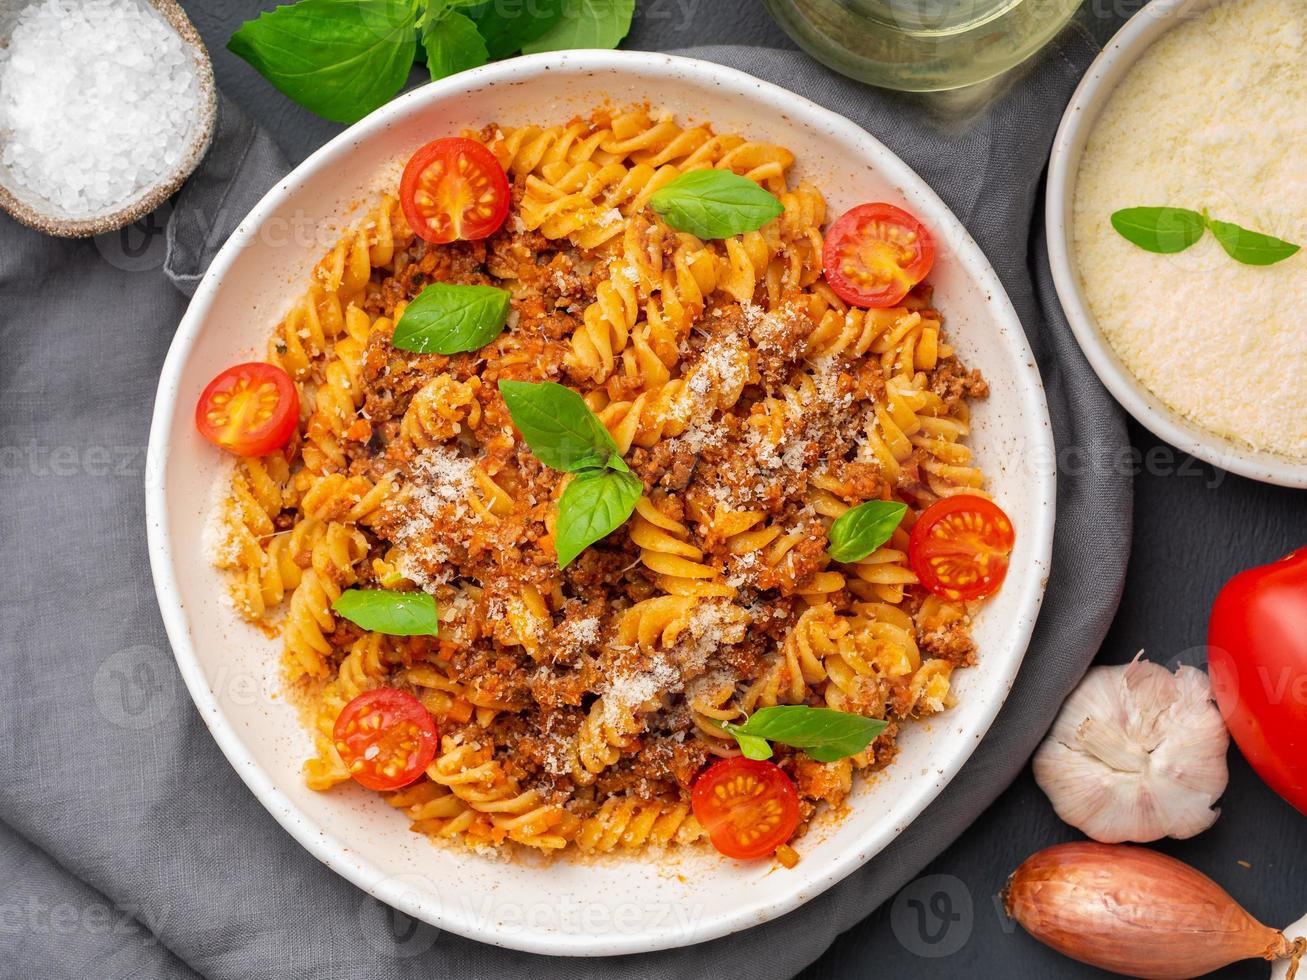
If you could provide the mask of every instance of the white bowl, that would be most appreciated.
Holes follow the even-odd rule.
[[[203,718],[233,766],[273,816],[318,859],[386,903],[446,930],[490,943],[544,954],[591,955],[641,952],[696,943],[765,922],[814,897],[873,857],[922,812],[966,761],[998,712],[1022,661],[1048,575],[1054,516],[1053,445],[1041,382],[1020,324],[990,264],[942,202],[906,165],[858,126],[780,88],[715,64],[645,53],[577,51],[515,59],[461,74],[409,93],[356,125],[310,157],[262,200],[215,259],[180,325],[163,370],[152,424],[147,499],[149,543],[156,590],[179,667]],[[979,666],[956,674],[958,707],[905,731],[895,765],[859,786],[848,818],[819,822],[802,842],[803,859],[793,871],[778,870],[767,862],[736,863],[709,852],[544,863],[496,860],[459,848],[436,848],[376,796],[349,786],[321,795],[304,788],[299,769],[311,745],[294,709],[280,697],[278,644],[239,621],[226,598],[226,585],[201,552],[209,496],[224,461],[193,429],[193,405],[206,382],[225,365],[261,355],[272,328],[304,285],[310,267],[377,188],[423,141],[494,120],[511,124],[564,120],[605,101],[634,104],[647,98],[690,118],[787,144],[799,154],[801,171],[819,182],[835,213],[864,200],[889,199],[914,211],[937,236],[941,249],[932,277],[949,334],[967,361],[987,376],[994,394],[976,410],[973,444],[1019,534],[1006,585],[978,618]],[[332,231],[309,242],[304,234],[324,226]]]
[[[1152,44],[1170,29],[1194,15],[1225,0],[1154,0],[1130,18],[1090,66],[1068,105],[1055,138],[1050,159],[1045,212],[1051,270],[1059,300],[1081,348],[1105,387],[1138,422],[1162,439],[1193,456],[1224,469],[1255,480],[1293,487],[1307,487],[1307,462],[1274,453],[1256,450],[1194,423],[1166,405],[1137,379],[1116,353],[1091,314],[1083,294],[1073,246],[1073,209],[1076,179],[1088,137],[1117,85]]]

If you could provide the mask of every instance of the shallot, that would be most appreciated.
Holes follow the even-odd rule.
[[[1110,971],[1147,980],[1187,980],[1246,958],[1287,962],[1286,978],[1292,979],[1307,947],[1307,939],[1287,939],[1284,933],[1259,923],[1211,879],[1176,859],[1139,847],[1082,842],[1052,846],[1028,858],[1010,877],[1002,895],[1007,912],[1035,938],[1070,958]]]

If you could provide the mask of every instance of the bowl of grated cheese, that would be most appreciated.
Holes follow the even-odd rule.
[[[207,150],[216,122],[216,92],[209,56],[195,28],[175,0],[25,0],[0,9],[0,206],[17,220],[44,233],[65,237],[86,237],[122,228],[158,207],[185,182]]]
[[[1307,242],[1307,184],[1301,166],[1307,147],[1301,107],[1307,103],[1307,7],[1296,0],[1158,0],[1132,17],[1091,66],[1067,108],[1052,151],[1046,207],[1050,262],[1059,299],[1085,355],[1113,396],[1148,430],[1189,454],[1244,477],[1287,486],[1307,487],[1307,416],[1300,411],[1307,356],[1307,251],[1291,249]],[[1189,211],[1190,233],[1163,249],[1142,247],[1113,225],[1115,213],[1136,209]],[[1237,257],[1217,232],[1235,225],[1279,240],[1280,255]]]

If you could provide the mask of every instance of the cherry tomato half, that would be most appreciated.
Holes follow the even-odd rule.
[[[1240,750],[1262,779],[1300,812],[1307,816],[1307,546],[1276,562],[1239,573],[1224,586],[1213,605],[1208,631],[1208,662],[1215,699]]]
[[[418,779],[435,756],[438,748],[438,732],[431,714],[414,695],[396,689],[383,687],[366,691],[349,702],[338,716],[333,732],[334,745],[354,780],[369,789],[387,791],[408,785]]]
[[[269,454],[287,445],[295,432],[299,417],[299,399],[295,383],[285,371],[274,365],[261,362],[249,362],[226,369],[211,381],[201,394],[196,410],[196,425],[200,433],[211,442],[240,456],[257,456]]]
[[[436,139],[421,147],[407,163],[400,185],[400,201],[407,221],[418,236],[433,243],[483,239],[495,232],[503,223],[510,208],[510,190],[507,175],[491,151],[475,140],[458,137]]]
[[[737,757],[717,761],[696,779],[691,792],[692,810],[716,849],[729,858],[751,859],[769,856],[793,835],[799,820],[798,794],[792,780],[774,763]]]
[[[909,550],[910,565],[923,586],[933,593],[955,600],[977,599],[996,592],[1004,580],[1014,542],[1014,531],[1010,520],[1000,508],[988,499],[970,494],[959,494],[941,499],[926,509],[912,529]]]
[[[823,253],[823,268],[827,282],[840,298],[850,305],[867,308],[883,308],[897,305],[914,286],[925,278],[933,265],[935,249],[932,237],[923,225],[908,212],[887,203],[869,203],[852,208],[833,223],[826,235]]]

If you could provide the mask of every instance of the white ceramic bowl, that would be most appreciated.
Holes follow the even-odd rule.
[[[1195,14],[1225,0],[1155,0],[1133,15],[1093,62],[1077,88],[1065,112],[1052,148],[1046,198],[1046,221],[1051,270],[1059,300],[1082,350],[1106,388],[1135,419],[1163,440],[1194,456],[1234,473],[1260,481],[1295,487],[1307,487],[1307,461],[1296,460],[1274,453],[1255,450],[1194,423],[1169,407],[1144,386],[1120,359],[1092,316],[1082,291],[1073,240],[1073,204],[1080,163],[1089,135],[1117,85],[1146,51],[1163,34]]]
[[[765,922],[804,903],[873,857],[922,812],[965,762],[994,719],[1018,670],[1039,608],[1049,565],[1054,515],[1053,446],[1041,382],[1019,322],[989,263],[937,196],[903,163],[858,126],[776,86],[712,64],[654,54],[580,51],[501,62],[420,88],[378,111],[315,153],[264,198],[213,262],[181,324],[162,372],[151,433],[147,502],[150,551],[158,597],[177,661],[199,711],[236,770],[276,819],[314,855],[363,889],[418,919],[478,940],[538,953],[577,955],[631,953],[696,943]],[[896,764],[858,788],[850,817],[820,822],[802,842],[803,859],[793,871],[778,870],[767,862],[735,863],[711,853],[538,863],[495,860],[460,848],[436,848],[376,796],[347,785],[322,795],[304,788],[299,769],[311,746],[294,709],[280,697],[278,644],[238,621],[223,582],[201,551],[209,495],[224,462],[193,430],[193,405],[206,382],[225,365],[259,356],[274,325],[305,284],[308,271],[338,232],[420,143],[471,126],[564,120],[601,102],[634,103],[647,99],[678,114],[794,147],[803,173],[820,182],[834,213],[871,198],[901,203],[920,217],[941,242],[933,280],[949,334],[968,362],[984,371],[994,394],[975,411],[974,445],[997,498],[1014,518],[1019,536],[1006,586],[978,617],[979,666],[956,674],[957,707],[905,732]],[[302,242],[302,231],[330,228],[317,242]]]

